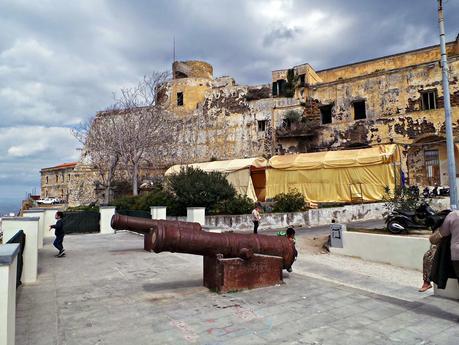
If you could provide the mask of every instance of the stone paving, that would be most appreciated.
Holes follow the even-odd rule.
[[[202,287],[202,257],[172,253],[151,254],[142,251],[143,239],[135,234],[120,232],[113,235],[74,235],[65,237],[66,258],[54,258],[55,251],[49,243],[39,254],[39,280],[37,284],[22,287],[18,290],[17,345],[37,345],[46,344],[79,345],[193,344],[430,344],[459,344],[459,303],[413,292],[416,286],[397,286],[396,282],[385,279],[384,274],[390,274],[390,265],[381,275],[379,290],[367,289],[368,282],[377,285],[377,274],[371,277],[362,270],[353,274],[349,271],[339,275],[340,269],[337,264],[349,265],[349,261],[327,255],[313,257],[304,254],[295,265],[293,274],[285,273],[285,285],[220,295],[213,293]],[[385,286],[392,288],[391,293],[384,294]]]

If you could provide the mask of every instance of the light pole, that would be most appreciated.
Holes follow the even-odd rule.
[[[456,168],[454,149],[454,140],[452,126],[451,108],[449,87],[448,68],[445,39],[443,7],[442,0],[438,0],[438,18],[440,34],[441,63],[442,75],[442,81],[444,100],[445,121],[446,133],[447,156],[448,162],[448,170],[450,193],[450,201],[451,209],[455,210],[458,208],[457,201]]]

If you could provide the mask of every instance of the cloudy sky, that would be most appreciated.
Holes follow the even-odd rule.
[[[39,168],[78,160],[78,146],[69,129],[111,104],[113,92],[136,82],[146,73],[171,69],[173,36],[176,41],[176,54],[178,60],[199,59],[210,62],[214,67],[214,76],[231,75],[240,83],[268,83],[272,70],[307,62],[317,69],[325,68],[438,43],[436,0],[259,0],[166,0],[162,1],[132,0],[0,0],[0,206],[16,202],[35,188],[39,191]],[[452,41],[459,32],[459,0],[450,0],[445,3],[447,39]]]

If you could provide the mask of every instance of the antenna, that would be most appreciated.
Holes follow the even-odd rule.
[[[175,34],[173,37],[173,62],[177,61],[176,60],[176,55],[175,40]]]

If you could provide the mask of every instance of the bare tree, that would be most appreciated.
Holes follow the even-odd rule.
[[[140,168],[143,163],[150,165],[157,164],[163,155],[159,153],[164,151],[171,137],[170,132],[172,124],[172,116],[167,112],[159,101],[164,85],[169,77],[169,73],[165,72],[154,72],[146,76],[134,87],[121,89],[119,96],[114,95],[115,102],[111,108],[112,111],[120,113],[116,120],[120,124],[123,129],[123,134],[118,143],[120,149],[121,159],[124,164],[130,178],[132,185],[132,191],[133,195],[138,195],[138,181]]]
[[[168,145],[172,136],[170,132],[172,123],[170,115],[165,110],[158,106],[139,108],[131,111],[128,115],[123,116],[120,120],[123,125],[123,138],[121,141],[121,158],[126,167],[128,173],[132,184],[132,191],[133,195],[138,195],[138,185],[139,173],[142,163],[148,163],[149,167],[160,162],[164,154],[165,149]]]
[[[150,74],[144,75],[143,79],[135,86],[130,88],[122,88],[119,94],[113,93],[114,103],[108,110],[125,110],[143,107],[148,107],[157,105],[158,96],[160,93],[163,85],[169,78],[170,74],[167,72],[153,72]]]
[[[112,190],[112,186],[116,171],[118,167],[121,155],[119,142],[122,135],[122,129],[121,124],[112,116],[103,116],[103,114],[99,114],[88,121],[83,123],[77,128],[73,129],[73,134],[84,146],[84,154],[88,155],[92,166],[97,169],[99,177],[99,182],[105,190],[104,195],[104,203],[107,204],[111,201]]]
[[[158,99],[169,74],[156,72],[145,76],[135,87],[122,89],[119,96],[114,94],[114,104],[105,111],[98,114],[92,119],[74,131],[74,135],[84,144],[85,150],[89,156],[92,163],[97,169],[105,190],[105,202],[108,203],[110,199],[112,184],[117,169],[125,170],[131,181],[133,195],[138,195],[138,183],[140,167],[143,163],[151,165],[157,164],[163,155],[168,143],[172,122],[172,118],[159,103]]]

